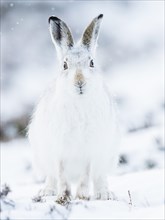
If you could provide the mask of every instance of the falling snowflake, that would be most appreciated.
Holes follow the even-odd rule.
[[[14,6],[14,3],[11,3],[9,4],[11,8],[12,7]]]

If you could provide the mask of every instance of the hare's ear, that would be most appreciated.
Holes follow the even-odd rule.
[[[51,37],[54,44],[60,56],[62,55],[63,56],[69,49],[73,47],[73,43],[74,44],[72,35],[69,29],[65,23],[57,17],[51,16],[49,19],[50,31]]]
[[[100,15],[93,19],[91,23],[89,25],[85,30],[82,37],[81,41],[82,45],[86,47],[87,49],[93,53],[95,52],[95,49],[97,45],[97,41],[99,32],[100,24],[103,17],[103,14],[100,14]]]

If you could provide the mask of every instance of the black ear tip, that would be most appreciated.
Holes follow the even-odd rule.
[[[60,19],[59,18],[54,16],[50,16],[48,20],[49,24],[51,20],[54,21],[60,21]]]
[[[103,16],[103,14],[100,14],[98,17],[98,19],[102,18]]]

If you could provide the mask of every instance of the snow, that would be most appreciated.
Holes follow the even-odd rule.
[[[164,219],[164,154],[165,150],[164,143],[164,50],[164,1],[95,1],[95,3],[88,1],[75,1],[61,2],[57,1],[44,3],[38,2],[32,2],[3,1],[1,4],[2,8],[1,35],[1,75],[2,79],[1,100],[1,119],[9,141],[1,143],[1,190],[6,183],[11,189],[7,196],[1,196],[1,219],[119,219]],[[47,20],[52,13],[65,20],[70,27],[76,39],[81,36],[82,31],[92,18],[101,13],[104,14],[99,40],[99,46],[97,50],[97,60],[103,70],[103,74],[109,87],[116,95],[116,101],[119,109],[120,123],[123,134],[120,153],[121,157],[121,162],[113,175],[109,177],[109,189],[115,194],[115,200],[103,201],[90,200],[86,201],[73,200],[65,207],[55,204],[55,197],[43,198],[42,202],[34,202],[33,198],[44,184],[36,181],[31,164],[31,151],[26,138],[19,138],[21,131],[17,129],[18,125],[14,124],[13,121],[25,115],[28,119],[34,106],[43,90],[56,75],[57,61],[56,54],[49,35]],[[73,185],[73,192],[76,186]],[[129,191],[131,196],[130,200]]]
[[[13,7],[15,5],[12,3],[10,3],[10,7]]]

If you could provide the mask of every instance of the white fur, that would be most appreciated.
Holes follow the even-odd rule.
[[[42,170],[45,176],[57,179],[60,191],[65,190],[60,188],[63,182],[69,184],[73,179],[77,181],[83,178],[85,184],[79,185],[77,194],[81,194],[82,198],[87,195],[88,181],[89,175],[94,178],[95,190],[95,194],[97,198],[105,199],[109,198],[107,187],[104,180],[109,172],[117,162],[117,158],[119,135],[117,128],[116,117],[113,98],[109,93],[101,74],[96,68],[90,68],[89,63],[91,55],[82,45],[78,45],[68,51],[63,59],[68,59],[69,66],[68,70],[61,70],[58,75],[57,78],[45,92],[38,105],[34,113],[29,129],[29,137],[30,143],[34,151],[35,159]],[[78,89],[74,85],[74,81],[75,73],[77,68],[81,69],[87,85],[83,86],[83,94],[79,94]],[[49,182],[47,188],[52,189],[54,186]],[[90,166],[88,176],[85,170]],[[62,163],[63,171],[60,171],[60,163]]]

